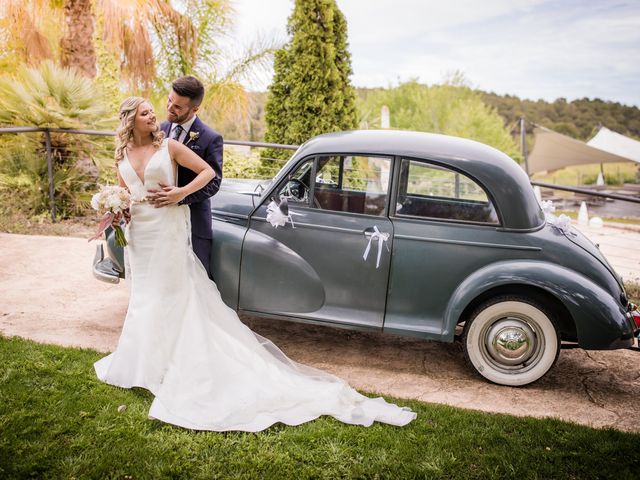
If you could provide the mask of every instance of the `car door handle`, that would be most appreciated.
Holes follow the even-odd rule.
[[[367,237],[371,237],[374,233],[385,235],[389,235],[385,232],[383,232],[377,229],[377,227],[368,227],[363,230],[363,235]]]

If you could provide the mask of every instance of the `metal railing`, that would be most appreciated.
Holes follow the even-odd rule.
[[[55,188],[54,183],[53,160],[53,151],[51,139],[51,133],[60,133],[99,136],[115,136],[117,132],[111,131],[106,131],[75,129],[52,128],[42,127],[8,127],[4,128],[0,128],[0,134],[19,133],[43,133],[45,142],[45,151],[47,163],[49,201],[52,222],[56,222]],[[247,146],[251,148],[269,148],[289,150],[297,150],[297,146],[283,144],[260,142],[232,140],[224,140],[225,145],[232,145]]]
[[[15,133],[44,133],[45,146],[47,161],[48,183],[49,199],[52,221],[55,222],[56,212],[54,189],[53,161],[52,154],[51,133],[59,133],[102,136],[115,136],[116,133],[112,131],[106,131],[37,127],[10,127],[6,128],[0,128],[0,134]],[[629,197],[608,192],[604,192],[583,188],[558,185],[542,182],[532,181],[531,184],[543,188],[571,192],[595,197],[608,198],[621,201],[640,204],[640,198]],[[224,140],[225,145],[229,145],[246,146],[252,148],[269,148],[291,150],[296,150],[298,146],[294,145],[260,142],[236,140]]]
[[[576,187],[563,186],[559,185],[542,182],[532,181],[531,185],[556,190],[565,191],[587,195],[595,197],[608,198],[634,203],[640,203],[640,198],[630,197],[608,192],[602,192],[594,190]]]

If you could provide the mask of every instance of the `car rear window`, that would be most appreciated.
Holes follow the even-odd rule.
[[[461,173],[422,161],[409,159],[403,159],[401,165],[398,200],[395,210],[397,216],[424,217],[460,221],[494,224],[499,223],[495,208],[482,187],[470,178]]]

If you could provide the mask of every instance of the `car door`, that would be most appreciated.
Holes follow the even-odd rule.
[[[483,187],[471,178],[461,173],[428,161],[403,158],[399,163],[396,199],[391,217],[394,224],[394,247],[384,331],[392,333],[415,335],[440,340],[453,334],[443,331],[443,319],[451,295],[464,279],[483,266],[502,259],[514,258],[524,254],[514,246],[513,234],[500,232],[500,222],[492,200]]]
[[[380,328],[383,323],[393,235],[392,226],[387,215],[392,163],[392,158],[374,156],[330,155],[305,158],[272,191],[271,198],[265,198],[251,217],[248,231],[243,244],[240,285],[239,306],[241,310],[307,320],[374,328]],[[269,203],[280,198],[287,198],[290,216],[284,226],[274,226],[267,220]]]

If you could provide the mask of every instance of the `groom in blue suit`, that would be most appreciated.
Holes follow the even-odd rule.
[[[210,204],[209,198],[216,194],[219,189],[222,177],[223,155],[223,137],[201,121],[196,114],[204,97],[204,87],[200,81],[191,75],[178,78],[172,84],[172,89],[168,96],[167,107],[167,121],[163,122],[160,127],[167,137],[181,142],[202,158],[214,169],[216,176],[212,181],[200,190],[182,199],[178,204],[190,206],[193,250],[211,277],[210,265],[212,238],[212,228]],[[152,200],[158,208],[174,203],[170,198],[170,187],[161,185],[162,189],[155,192]],[[197,173],[178,165],[177,186],[181,187],[192,181]]]

